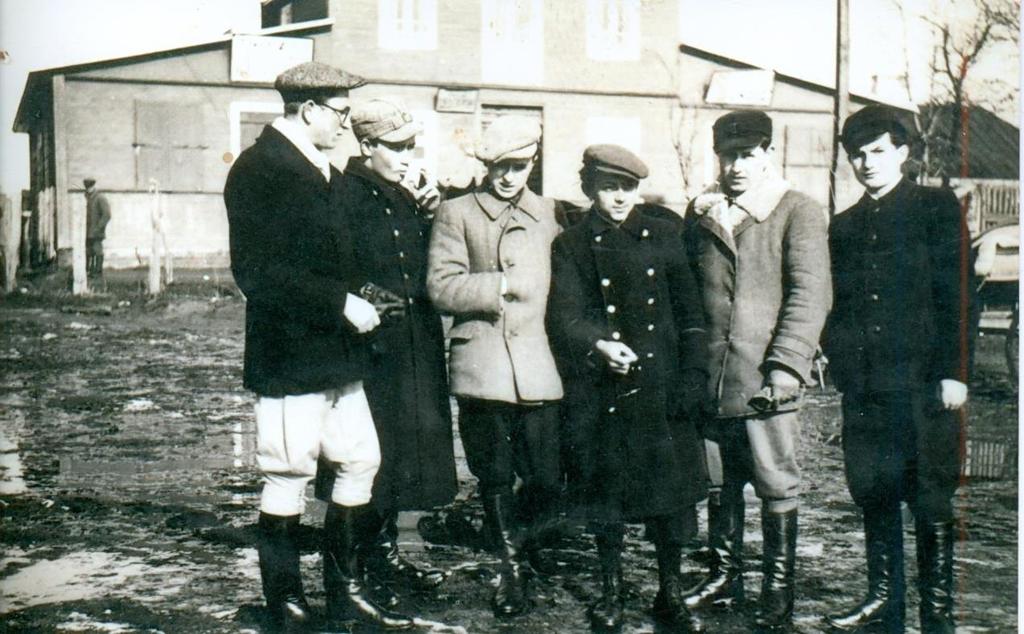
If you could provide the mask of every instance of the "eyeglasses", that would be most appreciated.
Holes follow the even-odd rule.
[[[334,113],[338,117],[340,126],[344,127],[348,120],[350,115],[351,108],[347,106],[342,109],[335,108],[325,103],[321,103],[320,106],[328,109]]]

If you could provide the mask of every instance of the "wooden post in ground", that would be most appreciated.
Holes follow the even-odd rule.
[[[841,161],[841,145],[839,139],[841,127],[848,114],[849,108],[849,0],[836,0],[836,68],[835,73],[836,83],[833,107],[833,147],[830,170],[829,213],[831,219],[837,212],[837,199],[844,186]]]
[[[87,205],[70,205],[69,211],[71,220],[72,262],[72,270],[73,278],[72,291],[75,296],[89,293],[86,254],[86,227]]]
[[[16,273],[19,263],[19,251],[21,227],[21,211],[15,211],[11,199],[7,196],[0,193],[0,258],[3,262],[3,292],[8,293],[13,291],[16,285]]]
[[[159,295],[161,288],[161,279],[159,251],[161,239],[159,216],[160,212],[159,185],[156,179],[150,179],[149,191],[151,195],[151,229],[152,233],[151,248],[149,259],[148,292],[151,296]]]

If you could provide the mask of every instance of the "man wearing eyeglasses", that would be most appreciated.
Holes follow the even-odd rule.
[[[380,447],[363,385],[366,369],[365,335],[381,323],[375,306],[359,297],[360,280],[351,235],[337,209],[342,200],[341,174],[322,151],[334,147],[348,130],[349,90],[364,83],[360,78],[321,63],[308,62],[284,71],[274,83],[284,102],[284,115],[266,127],[254,145],[239,156],[227,177],[224,195],[228,214],[232,271],[247,300],[244,386],[256,393],[257,463],[264,479],[258,526],[258,551],[263,590],[273,626],[287,630],[308,627],[311,615],[304,595],[299,563],[298,535],[307,484],[315,475],[318,457],[323,457],[336,472],[324,525],[323,563],[328,618],[332,620],[361,621],[381,630],[411,628],[413,621],[375,605],[360,584],[358,552],[375,538],[379,521],[370,502],[374,478],[380,463]]]

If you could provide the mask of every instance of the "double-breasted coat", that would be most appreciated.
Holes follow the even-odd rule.
[[[341,173],[332,166],[330,182],[280,132],[268,125],[252,147],[241,153],[229,172],[224,191],[229,227],[231,267],[235,280],[247,299],[244,363],[244,386],[262,396],[279,397],[319,392],[365,378],[365,338],[358,334],[343,317],[347,293],[356,294],[362,282],[353,251],[349,230],[337,210],[341,200]]]
[[[437,310],[454,315],[454,323],[449,332],[451,393],[459,397],[514,403],[531,403],[560,400],[564,392],[549,345],[544,319],[550,282],[550,247],[561,228],[556,219],[554,201],[524,189],[517,202],[502,201],[484,189],[444,202],[435,216],[429,248],[427,290]],[[507,281],[507,294],[501,295],[502,276]]]
[[[588,514],[604,519],[636,520],[673,512],[704,498],[705,486],[702,445],[694,424],[682,411],[684,373],[696,373],[700,384],[706,367],[704,319],[697,287],[689,267],[678,223],[645,215],[636,209],[617,227],[594,211],[555,240],[552,251],[552,279],[547,324],[567,390],[569,451],[576,466],[569,472],[580,480],[573,487]],[[640,358],[625,377],[611,373],[593,345],[601,339],[626,343]]]
[[[714,418],[737,418],[758,414],[749,402],[763,386],[769,370],[776,365],[802,378],[804,384],[811,384],[810,369],[831,302],[831,282],[826,217],[818,203],[780,182],[761,191],[750,191],[745,201],[752,211],[730,232],[714,219],[712,212],[702,213],[696,198],[687,211],[685,235],[688,253],[701,291],[709,335],[708,388]]]
[[[386,320],[370,334],[370,371],[364,385],[381,446],[382,462],[374,483],[373,502],[383,512],[432,508],[449,503],[457,492],[452,426],[444,353],[444,339],[441,321],[426,293],[426,267],[429,225],[409,193],[400,186],[384,181],[355,157],[348,162],[343,178],[339,213],[344,214],[350,234],[358,237],[353,246],[361,277],[395,293],[406,302],[405,316]]]

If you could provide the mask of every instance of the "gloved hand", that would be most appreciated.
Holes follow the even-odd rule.
[[[359,295],[373,306],[382,320],[404,316],[406,308],[406,304],[403,298],[383,287],[377,285],[372,282],[368,282],[359,289]]]

